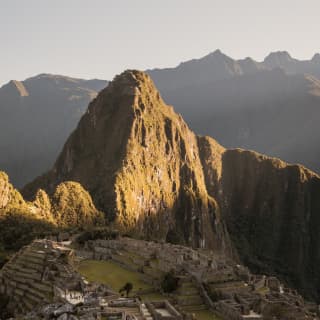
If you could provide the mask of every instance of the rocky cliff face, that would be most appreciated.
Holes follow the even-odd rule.
[[[299,165],[290,165],[278,159],[264,156],[255,152],[238,149],[228,150],[218,147],[210,137],[200,137],[199,141],[201,158],[209,194],[217,200],[221,214],[225,222],[235,250],[243,262],[257,272],[280,274],[285,280],[308,296],[314,298],[319,296],[320,275],[318,269],[320,254],[318,249],[320,226],[319,214],[320,210],[320,179],[318,175]]]
[[[209,194],[217,200],[221,214],[225,222],[235,250],[239,255],[242,261],[256,272],[280,274],[285,280],[311,298],[319,297],[320,274],[317,267],[320,262],[320,253],[318,249],[320,226],[319,214],[320,210],[320,180],[319,176],[303,167],[298,165],[290,165],[278,159],[264,156],[255,152],[238,149],[226,150],[217,145],[210,137],[200,137],[199,141],[200,151],[207,187]]]
[[[274,272],[282,275],[285,279],[308,295],[313,297],[319,297],[320,274],[318,268],[320,261],[319,241],[320,227],[320,220],[319,216],[320,208],[320,180],[319,176],[299,165],[289,165],[277,159],[269,158],[254,152],[239,150],[227,150],[222,157],[222,172],[220,186],[219,204],[227,223],[229,233],[237,250],[245,263],[260,272]]]
[[[106,213],[107,218],[123,231],[147,238],[158,239],[214,249],[237,256],[252,267],[270,273],[278,273],[304,292],[314,297],[319,297],[318,289],[320,274],[317,268],[320,257],[318,248],[320,223],[318,216],[319,210],[320,179],[316,174],[298,165],[289,165],[280,160],[249,151],[239,150],[226,150],[210,137],[196,137],[188,128],[182,118],[163,102],[149,77],[145,74],[137,71],[127,71],[115,79],[90,105],[88,110],[67,142],[52,170],[26,187],[24,193],[29,197],[35,194],[39,187],[44,188],[50,195],[54,194],[56,186],[67,180],[78,181],[92,196],[95,204]]]

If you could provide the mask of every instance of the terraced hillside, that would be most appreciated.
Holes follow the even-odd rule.
[[[76,286],[81,283],[81,278],[72,270],[72,250],[55,245],[51,242],[39,241],[35,241],[30,245],[25,247],[21,250],[4,266],[0,272],[0,292],[9,298],[8,310],[15,314],[25,314],[37,307],[46,304],[51,303],[60,297],[57,288],[70,289],[72,285]]]

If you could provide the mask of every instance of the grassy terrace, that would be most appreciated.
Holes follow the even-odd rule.
[[[131,282],[133,285],[133,291],[141,289],[152,289],[152,287],[146,283],[142,281],[141,275],[138,272],[130,271],[111,261],[104,261],[86,260],[81,262],[79,268],[79,272],[89,280],[89,281],[101,283],[109,285],[113,290],[117,291],[124,286],[125,282]]]
[[[196,318],[196,319],[201,320],[221,320],[221,319],[214,315],[214,314],[207,310],[203,310],[205,311],[199,311],[195,312]]]
[[[133,291],[141,289],[152,289],[153,287],[143,281],[143,275],[138,272],[128,270],[116,263],[111,261],[83,260],[79,266],[78,271],[90,281],[109,285],[113,290],[117,291],[127,282],[131,282],[133,285]],[[215,317],[211,312],[207,311],[200,311],[196,313],[196,319],[201,320],[219,320],[219,318]],[[149,301],[162,300],[166,297],[159,293],[155,292],[148,294],[140,296],[145,301]]]

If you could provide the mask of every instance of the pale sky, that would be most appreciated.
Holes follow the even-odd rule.
[[[21,80],[40,73],[53,73],[85,78],[112,79],[114,75],[128,68],[144,69],[158,67],[173,67],[182,61],[201,57],[219,48],[228,55],[234,58],[243,58],[248,56],[261,61],[270,51],[285,50],[295,57],[301,59],[310,59],[315,52],[320,52],[319,36],[320,32],[320,0],[220,0],[75,0],[0,0],[0,37],[1,41],[0,64],[0,85],[12,79]]]

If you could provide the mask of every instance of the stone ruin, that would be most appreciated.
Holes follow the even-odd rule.
[[[61,301],[73,303],[78,303],[83,301],[83,279],[72,269],[74,257],[73,251],[54,242],[46,240],[36,240],[31,244],[23,248],[17,253],[12,258],[0,271],[0,293],[10,298],[7,308],[15,314],[21,314],[26,313],[41,305],[55,301]]]
[[[178,311],[167,301],[163,301],[154,314],[154,304],[147,305],[135,298],[123,298],[106,286],[101,284],[90,283],[83,278],[74,268],[76,258],[73,250],[58,243],[48,240],[37,240],[17,252],[8,263],[2,269],[0,275],[0,293],[10,298],[7,308],[18,319],[32,320],[43,319],[72,320],[88,320],[113,319],[134,320],[183,319]],[[158,314],[159,309],[162,313]]]
[[[146,304],[154,320],[181,320],[184,318],[172,307],[173,306],[167,302],[169,301],[163,301],[159,302],[151,302]]]
[[[270,319],[276,314],[283,310],[290,316],[288,319],[300,320],[305,319],[313,320],[318,319],[319,308],[313,304],[308,303],[294,290],[288,288],[280,282],[278,278],[251,274],[247,268],[228,260],[209,251],[164,243],[160,243],[124,238],[120,238],[112,240],[89,240],[78,254],[86,258],[102,260],[112,260],[128,268],[142,272],[155,286],[159,280],[159,275],[172,270],[179,276],[181,284],[179,289],[180,295],[175,296],[178,309],[182,311],[191,312],[195,310],[203,310],[196,307],[204,305],[223,319],[231,320],[250,319]],[[274,317],[274,319],[281,319],[281,317]]]
[[[318,306],[307,302],[294,290],[286,287],[275,277],[251,274],[247,268],[214,255],[212,251],[196,250],[181,246],[122,238],[114,240],[101,240],[89,241],[79,250],[74,251],[62,244],[47,240],[37,240],[20,250],[0,271],[0,293],[9,297],[8,309],[20,319],[94,320],[100,319],[153,320],[192,319],[192,315],[195,311],[209,309],[222,318],[230,320],[251,319],[283,319],[274,315],[285,311],[286,319],[305,320],[318,319]],[[141,272],[155,287],[159,282],[159,276],[173,269],[179,280],[179,288],[171,295],[169,300],[144,303],[137,298],[123,298],[106,286],[87,282],[74,268],[76,260],[81,258],[112,260],[127,268]]]
[[[192,273],[200,277],[204,277],[208,270],[217,270],[221,264],[226,265],[225,259],[213,254],[213,251],[198,250],[187,247],[165,243],[158,243],[150,241],[137,240],[129,238],[118,238],[120,239],[108,240],[90,240],[86,242],[84,250],[78,252],[88,258],[100,260],[116,259],[120,252],[124,250],[128,252],[137,253],[139,257],[136,262],[157,259],[158,261],[158,268],[165,272],[172,270],[178,271],[182,269],[187,269]]]

